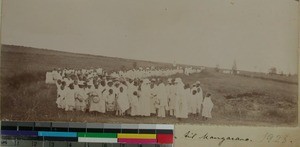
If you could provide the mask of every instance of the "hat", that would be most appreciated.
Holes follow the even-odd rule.
[[[149,79],[145,79],[144,78],[143,83],[147,84],[151,82],[150,81]]]
[[[196,85],[201,84],[200,81],[196,81],[195,85],[196,83]]]
[[[91,81],[87,82],[88,87],[89,86],[92,86],[93,85],[93,81]]]
[[[84,81],[78,81],[78,85],[84,85]]]
[[[182,82],[181,78],[176,78],[175,81],[175,83],[182,83]]]

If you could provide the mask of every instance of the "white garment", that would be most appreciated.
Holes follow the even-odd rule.
[[[154,87],[150,89],[151,94],[150,101],[150,110],[151,114],[156,114],[156,105],[155,104],[157,100],[157,86],[154,86]]]
[[[158,90],[157,94],[157,98],[159,102],[158,103],[158,117],[165,117],[165,113],[167,105],[167,91],[165,86],[162,82],[161,84],[159,84],[157,88]]]
[[[66,97],[66,110],[70,110],[70,108],[75,108],[75,90],[73,89],[66,88],[67,92]]]
[[[200,88],[200,92],[197,93],[197,113],[201,113],[203,100],[203,92],[201,87],[198,88]]]
[[[106,97],[106,111],[115,111],[116,102],[115,101],[115,94],[108,94]]]
[[[84,111],[86,107],[86,101],[85,101],[87,98],[88,97],[85,90],[81,88],[79,88],[76,90],[75,97],[75,106],[76,110],[80,110]]]
[[[202,116],[210,118],[212,118],[211,112],[214,105],[211,99],[211,97],[205,97],[203,103]]]
[[[168,108],[170,111],[174,111],[175,109],[176,102],[175,87],[174,85],[167,85],[168,96],[167,94],[168,98]]]
[[[190,95],[190,106],[189,104],[190,109],[190,113],[195,114],[197,113],[197,101],[198,97],[197,93],[195,94],[193,94],[193,91],[197,89],[193,88],[191,89],[193,90],[189,91]]]
[[[65,108],[66,103],[65,99],[67,94],[65,89],[63,90],[62,91],[60,87],[59,87],[57,95],[57,98],[56,103],[58,108],[66,109]]]
[[[98,94],[98,89],[90,89],[91,96],[90,103],[89,111],[92,112],[92,111],[101,112],[103,113],[106,111],[104,110],[104,112],[103,111],[103,109],[105,109],[105,106],[103,108],[103,100],[104,102],[104,106],[105,104],[105,100],[101,97],[103,96]]]
[[[186,91],[184,89],[184,84],[182,83],[178,83],[176,86],[176,99],[175,114],[177,118],[188,118],[188,110],[186,95]]]
[[[46,75],[46,79],[45,83],[48,84],[54,84],[55,82],[53,78],[53,76],[52,72],[47,72]]]
[[[142,84],[141,89],[141,96],[139,100],[139,104],[141,108],[140,111],[140,115],[145,116],[150,116],[150,99],[151,95],[150,90],[150,86],[145,84]]]
[[[131,110],[131,116],[135,116],[139,115],[139,103],[138,96],[134,95],[132,95],[130,104]]]
[[[129,107],[129,101],[128,96],[126,91],[122,91],[124,92],[120,92],[118,95],[117,101],[118,109],[121,110],[122,113],[129,109],[130,105]]]

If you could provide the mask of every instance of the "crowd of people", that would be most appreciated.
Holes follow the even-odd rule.
[[[213,106],[210,93],[204,94],[199,81],[198,81],[191,85],[189,84],[184,84],[181,78],[166,78],[169,76],[179,73],[185,73],[184,69],[180,68],[159,70],[155,69],[142,69],[125,71],[113,72],[110,75],[101,68],[96,69],[83,69],[79,70],[69,69],[56,69],[46,74],[46,83],[55,83],[57,87],[57,97],[56,101],[57,107],[66,111],[76,111],[93,112],[106,113],[108,112],[123,116],[125,115],[136,116],[148,116],[155,115],[159,117],[173,116],[177,118],[188,118],[189,115],[202,115],[204,119],[211,118],[211,113]]]

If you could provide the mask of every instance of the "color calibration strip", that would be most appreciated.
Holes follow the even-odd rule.
[[[59,141],[68,141],[90,143],[110,143],[133,144],[173,144],[173,135],[174,125],[170,125],[134,124],[108,124],[86,123],[65,123],[61,122],[57,123],[45,122],[1,122],[1,135],[3,139],[9,139],[14,138],[22,140],[36,140]]]

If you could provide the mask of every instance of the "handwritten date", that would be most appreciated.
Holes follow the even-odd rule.
[[[279,135],[270,133],[266,133],[263,138],[260,142],[276,143],[282,143],[282,144],[290,142],[290,143],[294,143],[293,142],[289,136],[290,135]]]

